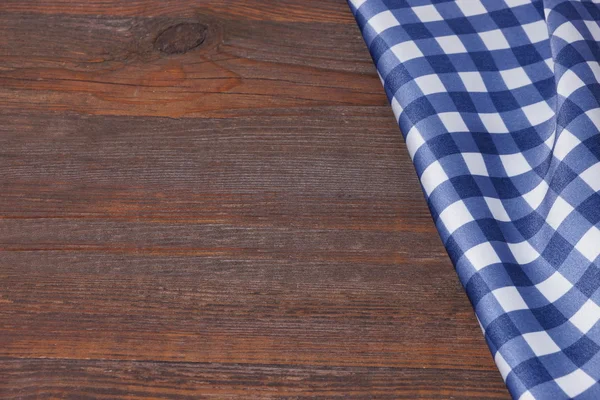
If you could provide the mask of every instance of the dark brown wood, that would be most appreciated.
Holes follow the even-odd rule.
[[[88,115],[105,115],[216,118],[264,115],[296,115],[303,113],[293,108],[322,108],[336,106],[385,106],[386,100],[355,24],[331,24],[316,22],[300,22],[228,19],[225,13],[207,13],[183,17],[172,16],[134,17],[15,13],[0,13],[0,35],[3,39],[3,58],[0,62],[0,109],[7,111],[56,112],[71,111]],[[154,46],[158,36],[167,29],[183,23],[198,23],[208,26],[207,38],[202,45],[184,54],[168,55],[156,50]]]
[[[123,361],[125,362],[56,360],[8,360],[0,365],[0,371],[5,378],[17,383],[5,393],[5,398],[34,399],[44,397],[82,399],[82,398],[107,399],[119,398],[136,399],[160,398],[181,399],[216,398],[241,399],[369,399],[428,398],[435,399],[464,398],[460,394],[464,387],[464,382],[469,382],[473,387],[471,395],[479,399],[499,398],[501,394],[496,385],[490,381],[488,374],[477,371],[448,370],[377,367],[361,367],[357,368],[286,365],[169,363]],[[448,380],[440,382],[438,374],[443,374]]]
[[[205,41],[207,33],[207,28],[204,24],[189,22],[185,22],[169,27],[158,35],[154,42],[154,49],[167,54],[182,54],[194,49],[201,45]]]
[[[0,398],[131,398],[328,399],[509,398],[487,349],[472,310],[437,235],[412,166],[359,31],[344,0],[246,0],[22,1],[4,0],[0,6]]]

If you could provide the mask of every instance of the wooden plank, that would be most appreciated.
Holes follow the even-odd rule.
[[[4,172],[0,197],[0,241],[3,281],[8,289],[2,295],[0,354],[6,357],[178,361],[208,363],[265,364],[359,368],[433,369],[476,372],[496,377],[494,393],[504,390],[466,299],[433,227],[409,159],[387,108],[317,111],[296,116],[189,119],[139,118],[38,114],[0,114],[0,169]],[[468,380],[454,385],[474,391]]]
[[[424,229],[435,232],[413,169],[388,106],[379,108],[342,108],[296,111],[297,115],[245,117],[226,119],[189,119],[101,117],[70,114],[0,114],[0,168],[3,172],[3,183],[11,188],[0,192],[3,217],[56,217],[165,218],[227,221],[232,218],[255,219],[255,224],[268,223],[334,227],[370,223],[378,230]]]
[[[120,0],[92,0],[84,1],[62,0],[45,1],[37,0],[3,0],[0,4],[0,13],[27,13],[50,14],[91,15],[125,16],[134,17],[144,16],[148,17],[161,16],[186,16],[193,17],[200,14],[221,15],[226,15],[230,18],[241,20],[277,21],[284,22],[314,22],[330,24],[345,24],[354,25],[355,21],[344,2],[339,0],[260,0],[181,0],[166,2],[162,0],[130,0],[125,2]]]
[[[0,361],[0,398],[27,398],[509,398],[467,300],[435,230],[408,155],[357,27],[344,1],[158,0],[6,1],[0,3]],[[186,22],[207,26],[206,41],[183,54],[165,54],[155,40],[166,30]]]
[[[444,272],[441,262],[430,262],[427,270],[417,263],[378,264],[345,254],[349,260],[338,261],[320,254],[309,254],[300,259],[265,249],[238,251],[205,248],[191,252],[157,253],[140,250],[138,255],[124,254],[113,247],[94,251],[75,249],[9,252],[2,259],[12,267],[3,269],[3,281],[12,288],[3,298],[1,354],[8,357],[37,358],[103,359],[238,363],[262,363],[334,366],[370,366],[495,371],[477,333],[470,309],[456,307],[463,295],[457,285],[447,285],[452,271]],[[417,274],[429,281],[416,287],[410,286]]]
[[[378,117],[346,116],[342,112],[319,118],[281,117],[241,118],[234,120],[186,120],[37,115],[38,123],[27,126],[23,116],[11,115],[1,118],[0,169],[6,172],[0,197],[0,208],[4,211],[0,232],[6,282],[12,289],[7,298],[5,326],[10,326],[15,312],[32,319],[6,330],[4,350],[7,356],[81,357],[93,350],[98,358],[107,351],[122,358],[203,361],[217,356],[238,361],[263,357],[273,362],[283,362],[291,355],[283,350],[289,341],[297,362],[372,365],[409,365],[424,352],[430,363],[455,361],[434,358],[448,351],[464,334],[484,348],[471,311],[434,230],[406,152],[385,108],[379,117],[385,120],[367,129]],[[179,351],[166,355],[163,349],[139,345],[145,341],[166,341],[179,336]],[[95,336],[73,336],[77,330],[92,331],[97,317],[112,321]],[[441,304],[431,296],[441,290],[464,305],[459,311],[452,303]],[[132,269],[134,280],[113,281],[120,265]],[[353,334],[352,330],[368,322],[376,332],[376,337]],[[469,368],[477,368],[477,358],[469,351],[460,355]],[[422,285],[411,287],[409,278],[428,274]],[[435,337],[431,344],[421,342],[423,329]],[[266,308],[263,323],[254,317],[263,304]],[[152,319],[166,330],[143,328]],[[431,319],[419,318],[407,325],[417,310]],[[315,342],[306,341],[306,330],[315,332]],[[438,336],[454,329],[455,334],[443,341]],[[347,351],[348,346],[360,349],[361,357]],[[63,322],[59,329],[52,329],[56,317]],[[289,325],[282,333],[272,327]],[[467,323],[459,328],[453,318]],[[382,344],[373,351],[374,338]]]
[[[290,108],[306,108],[357,105],[366,106],[386,106],[378,78],[355,25],[330,23],[263,21],[231,19],[229,14],[217,15],[139,17],[85,16],[0,13],[0,32],[3,56],[0,60],[0,108],[7,110],[54,111],[73,111],[84,114],[183,117],[233,117],[253,114],[258,110],[275,114],[287,113]],[[184,54],[168,55],[154,49],[155,40],[165,29],[184,22],[203,24],[208,30],[205,42],[197,48]]]
[[[438,399],[452,398],[454,394],[460,393],[460,398],[493,399],[505,399],[505,395],[498,387],[489,383],[495,379],[490,372],[466,372],[458,370],[412,369],[399,370],[391,368],[304,367],[292,365],[261,365],[162,363],[159,368],[152,362],[135,362],[51,360],[7,360],[0,364],[0,372],[6,380],[0,382],[0,391],[4,399],[72,398],[109,399],[119,398],[136,399],[162,398],[177,399],[207,399],[211,398],[244,399],[411,399],[419,398]],[[465,392],[462,382],[471,383],[471,389]],[[13,382],[9,387],[5,382]]]

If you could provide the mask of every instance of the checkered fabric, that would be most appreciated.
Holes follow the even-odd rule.
[[[498,368],[514,399],[600,399],[600,134],[600,0],[348,0],[379,73],[417,171],[437,228],[474,308]]]

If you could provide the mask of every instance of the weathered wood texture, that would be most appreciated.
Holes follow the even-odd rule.
[[[223,398],[240,399],[285,398],[411,399],[418,398],[508,398],[470,307],[432,223],[412,167],[366,49],[344,0],[231,0],[39,1],[3,0],[0,7],[0,398]],[[182,23],[206,26],[204,43],[182,54],[167,54],[167,49],[188,49],[179,43],[168,48],[171,32],[154,42],[167,29]]]

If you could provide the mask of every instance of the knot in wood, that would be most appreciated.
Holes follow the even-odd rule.
[[[158,35],[154,43],[154,49],[167,54],[180,54],[185,53],[199,46],[205,41],[207,33],[207,28],[205,25],[198,23],[191,23],[181,23],[168,28]]]

